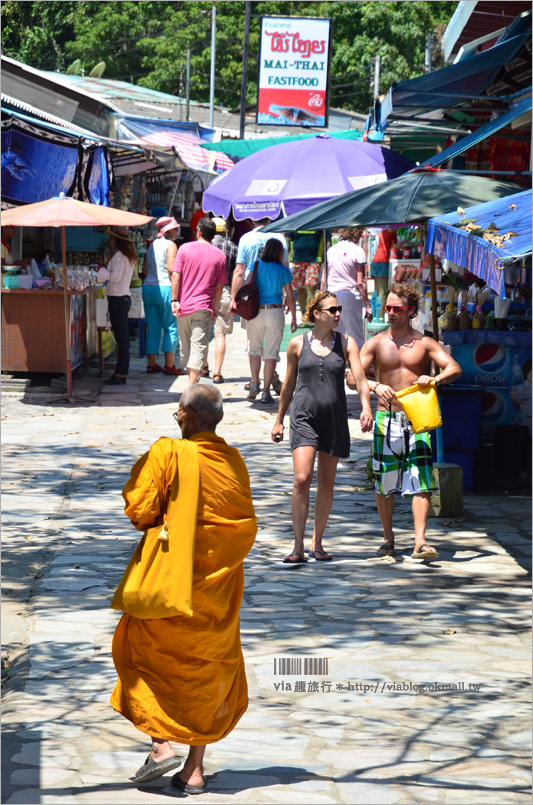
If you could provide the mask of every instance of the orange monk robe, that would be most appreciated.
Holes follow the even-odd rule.
[[[113,657],[119,678],[111,698],[112,707],[130,720],[142,732],[154,737],[191,745],[202,745],[219,741],[233,729],[248,706],[247,684],[241,647],[239,614],[244,584],[243,561],[254,543],[257,527],[246,466],[238,451],[212,432],[203,431],[192,437],[198,448],[200,480],[192,596],[193,614],[160,619],[139,619],[124,613],[117,627],[112,645]],[[161,438],[135,465],[123,493],[126,503],[125,511],[136,528],[143,530],[161,522],[177,467],[177,460],[172,438]],[[169,539],[179,538],[179,512],[168,516]],[[180,473],[186,472],[186,467],[180,466]]]

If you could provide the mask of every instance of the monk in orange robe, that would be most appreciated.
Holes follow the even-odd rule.
[[[241,647],[239,615],[244,583],[243,562],[254,542],[257,528],[247,469],[239,452],[214,433],[222,417],[222,398],[217,388],[201,383],[188,388],[181,396],[176,417],[184,438],[195,444],[199,467],[198,503],[194,549],[191,553],[192,593],[192,613],[157,619],[143,619],[124,613],[116,629],[111,650],[119,678],[111,698],[112,707],[152,738],[152,751],[133,779],[139,782],[148,782],[181,765],[169,741],[190,745],[189,753],[180,772],[173,776],[172,785],[188,793],[201,793],[204,789],[203,760],[206,744],[217,742],[231,732],[247,708],[248,700],[244,663]],[[144,530],[162,522],[166,511],[169,539],[180,539],[180,506],[174,509],[168,504],[170,489],[179,470],[179,484],[187,484],[187,466],[180,466],[179,440],[161,438],[135,465],[123,493],[126,503],[125,511],[137,529]],[[183,566],[176,569],[176,584],[183,583]],[[195,506],[189,495],[188,505]]]

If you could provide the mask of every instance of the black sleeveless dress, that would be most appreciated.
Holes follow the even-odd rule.
[[[345,388],[345,361],[341,335],[334,332],[335,340],[332,351],[326,356],[322,357],[315,354],[311,347],[308,335],[304,333],[301,352],[298,361],[298,376],[296,388],[289,412],[290,420],[290,442],[291,450],[303,446],[313,446],[330,455],[346,459],[350,453],[350,439]]]

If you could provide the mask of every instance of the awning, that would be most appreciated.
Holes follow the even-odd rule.
[[[470,134],[463,137],[455,143],[429,159],[423,163],[435,167],[444,163],[465,151],[506,126],[519,117],[532,109],[532,98],[529,97],[520,101],[495,119],[488,122]]]
[[[175,149],[183,163],[192,170],[208,171],[222,173],[232,167],[234,163],[226,154],[217,150],[212,156],[204,149],[199,146],[204,142],[212,138],[213,134],[212,129],[204,129],[196,124],[159,119],[141,118],[129,116],[120,118],[116,129],[121,137],[133,137],[138,141],[155,147]]]
[[[220,151],[231,156],[232,159],[240,160],[259,150],[275,145],[301,140],[316,136],[317,132],[310,132],[301,134],[276,137],[271,137],[248,139],[228,139],[213,143],[201,143],[202,148],[210,150]],[[362,132],[355,129],[342,131],[335,132],[327,131],[330,137],[342,139],[362,140]]]
[[[451,261],[467,269],[482,279],[502,297],[506,297],[503,267],[532,254],[532,191],[528,190],[467,208],[462,215],[456,212],[429,219],[426,247],[426,252]],[[457,227],[463,222],[470,221],[484,228],[492,226],[492,231],[485,232],[485,236],[500,237],[512,232],[508,239],[500,243],[495,243]]]
[[[33,203],[45,200],[54,194],[63,193],[79,200],[85,200],[105,206],[109,205],[110,170],[106,150],[101,142],[75,136],[72,132],[59,132],[55,126],[39,126],[11,115],[1,122],[2,140],[1,179],[2,183],[2,200],[10,204]]]
[[[482,99],[487,108],[497,108],[501,105],[502,97],[483,95],[497,77],[500,70],[512,60],[531,37],[530,29],[470,58],[436,71],[394,84],[382,104],[380,111],[380,120],[375,122],[382,127],[385,120],[390,116],[416,117],[427,111],[447,109],[467,104],[476,105],[476,100]],[[530,55],[528,55],[529,72],[530,76]]]

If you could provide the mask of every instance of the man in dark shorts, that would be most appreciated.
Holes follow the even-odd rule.
[[[370,339],[363,345],[360,356],[363,369],[367,372],[373,367],[377,380],[369,380],[370,389],[379,399],[374,428],[373,464],[376,502],[384,533],[384,543],[378,550],[379,555],[394,555],[394,534],[392,525],[395,491],[400,491],[403,496],[411,496],[415,530],[415,544],[413,558],[435,559],[439,556],[436,550],[425,543],[425,533],[428,519],[431,493],[437,489],[434,482],[430,437],[428,432],[415,434],[396,397],[397,392],[417,383],[423,388],[434,382],[440,385],[452,382],[462,374],[460,366],[437,341],[413,329],[409,321],[418,314],[419,295],[406,283],[394,283],[388,290],[385,308],[389,319],[389,328]],[[441,370],[435,379],[428,374],[431,360]],[[348,376],[348,386],[353,387],[353,380]]]

